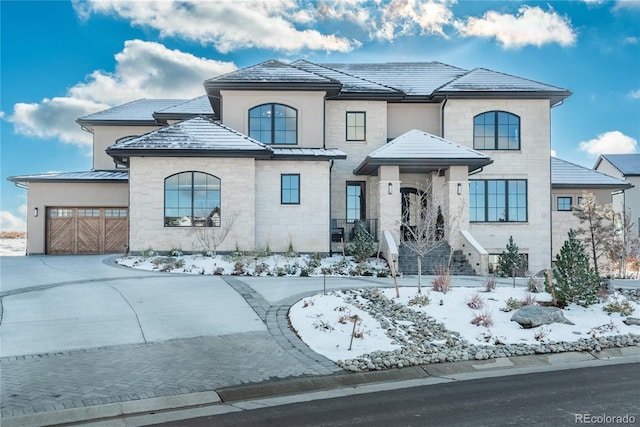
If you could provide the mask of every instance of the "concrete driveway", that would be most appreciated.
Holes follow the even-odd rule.
[[[57,352],[58,351],[150,342],[202,336],[222,335],[266,330],[266,326],[242,297],[219,277],[169,274],[140,271],[119,267],[107,262],[112,256],[29,256],[25,257],[0,257],[0,357]]]

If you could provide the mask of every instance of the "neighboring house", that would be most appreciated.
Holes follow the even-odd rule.
[[[640,153],[634,154],[604,154],[599,157],[593,168],[606,174],[626,180],[633,185],[633,188],[629,188],[614,195],[613,200],[614,209],[618,214],[624,211],[630,213],[631,220],[634,224],[632,231],[633,234],[640,237]]]
[[[302,60],[290,64],[268,61],[205,81],[206,95],[192,100],[139,100],[78,119],[79,124],[94,135],[94,170],[67,174],[15,176],[8,179],[29,188],[28,253],[99,253],[125,250],[114,247],[125,241],[131,251],[181,249],[187,251],[203,250],[195,236],[204,226],[223,227],[230,216],[236,221],[220,250],[268,248],[283,252],[290,246],[301,252],[327,252],[340,249],[343,240],[351,240],[355,224],[362,224],[378,240],[386,230],[399,242],[401,217],[415,211],[416,195],[430,188],[429,202],[440,207],[444,221],[444,238],[467,259],[477,274],[486,274],[489,256],[503,251],[511,235],[527,258],[532,272],[550,266],[552,255],[552,206],[551,109],[572,94],[568,90],[486,69],[465,70],[440,63],[316,64]],[[113,217],[128,225],[127,238],[112,242]]]
[[[585,194],[594,194],[597,205],[603,206],[612,202],[612,197],[624,191],[628,191],[632,186],[628,181],[556,158],[552,157],[552,192],[553,202],[552,222],[553,226],[552,243],[552,253],[554,257],[558,254],[564,242],[567,238],[570,229],[586,228],[587,224],[580,224],[579,219],[574,215],[575,207],[580,205]]]

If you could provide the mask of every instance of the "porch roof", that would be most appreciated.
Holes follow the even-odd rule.
[[[594,189],[599,188],[617,190],[631,188],[632,184],[625,180],[605,174],[599,171],[580,166],[558,158],[551,157],[551,173],[552,187],[558,189],[565,188],[571,188]]]
[[[451,166],[468,166],[470,172],[492,163],[493,161],[489,156],[480,152],[425,132],[414,129],[396,138],[387,144],[370,153],[353,172],[357,175],[376,175],[379,166],[388,165],[398,165],[402,173],[425,172],[441,169],[446,169]]]
[[[8,177],[7,179],[19,186],[28,187],[28,183],[37,182],[54,182],[58,183],[63,182],[87,183],[91,182],[95,183],[106,182],[128,182],[128,170],[92,170],[90,171],[59,172],[40,174],[13,176]]]

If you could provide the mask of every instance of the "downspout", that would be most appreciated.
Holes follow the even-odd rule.
[[[328,227],[330,231],[329,234],[330,239],[329,240],[329,256],[332,256],[332,252],[331,229],[331,219],[332,197],[332,169],[334,164],[334,160],[332,159],[330,160],[329,177],[329,189],[328,187],[329,195],[329,227]]]
[[[444,100],[441,105],[441,127],[440,131],[441,135],[440,135],[443,139],[445,138],[444,131],[444,109],[446,105],[448,100],[448,96],[445,96]]]

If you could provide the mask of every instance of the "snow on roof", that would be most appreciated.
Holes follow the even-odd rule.
[[[441,92],[488,91],[510,92],[517,91],[523,91],[528,92],[535,91],[544,92],[565,91],[564,89],[527,79],[482,68],[476,68],[457,78],[437,90]]]
[[[337,83],[335,81],[276,60],[271,60],[247,67],[219,76],[206,80],[204,84],[213,83],[240,83],[238,82],[252,83]]]
[[[132,121],[156,123],[152,113],[166,109],[185,102],[185,99],[140,99],[105,110],[82,117],[78,119],[79,123],[100,122],[107,121],[107,122]]]
[[[109,154],[115,154],[140,150],[177,152],[184,151],[232,152],[259,152],[270,153],[271,149],[263,144],[230,128],[215,122],[207,117],[198,116],[155,130],[144,135],[115,143],[107,149]]]
[[[215,114],[207,95],[204,95],[161,110],[157,110],[154,115],[210,115]]]
[[[355,76],[350,75],[343,72],[339,71],[304,60],[298,60],[290,64],[295,67],[342,83],[341,93],[373,93],[402,94],[398,90]]]
[[[551,160],[551,176],[552,186],[557,187],[572,187],[581,188],[579,187],[590,188],[605,187],[617,189],[629,188],[632,185],[626,181],[603,173],[598,171],[574,164],[567,161],[552,157]]]
[[[355,175],[375,173],[379,165],[397,165],[407,168],[417,167],[425,169],[444,168],[454,165],[467,165],[473,170],[492,163],[492,159],[488,155],[425,132],[413,129],[396,138],[392,141],[370,153],[354,172]]]
[[[343,151],[336,149],[314,148],[272,148],[274,159],[291,158],[298,158],[302,159],[306,158],[311,160],[319,158],[336,159],[345,159],[346,155]]]
[[[319,65],[362,79],[399,90],[410,96],[430,96],[439,87],[464,74],[467,70],[436,62],[408,62],[406,63],[328,63]]]
[[[620,171],[625,176],[640,176],[640,153],[633,154],[603,154],[598,160],[594,168],[597,168],[602,159],[606,159],[614,167]]]

